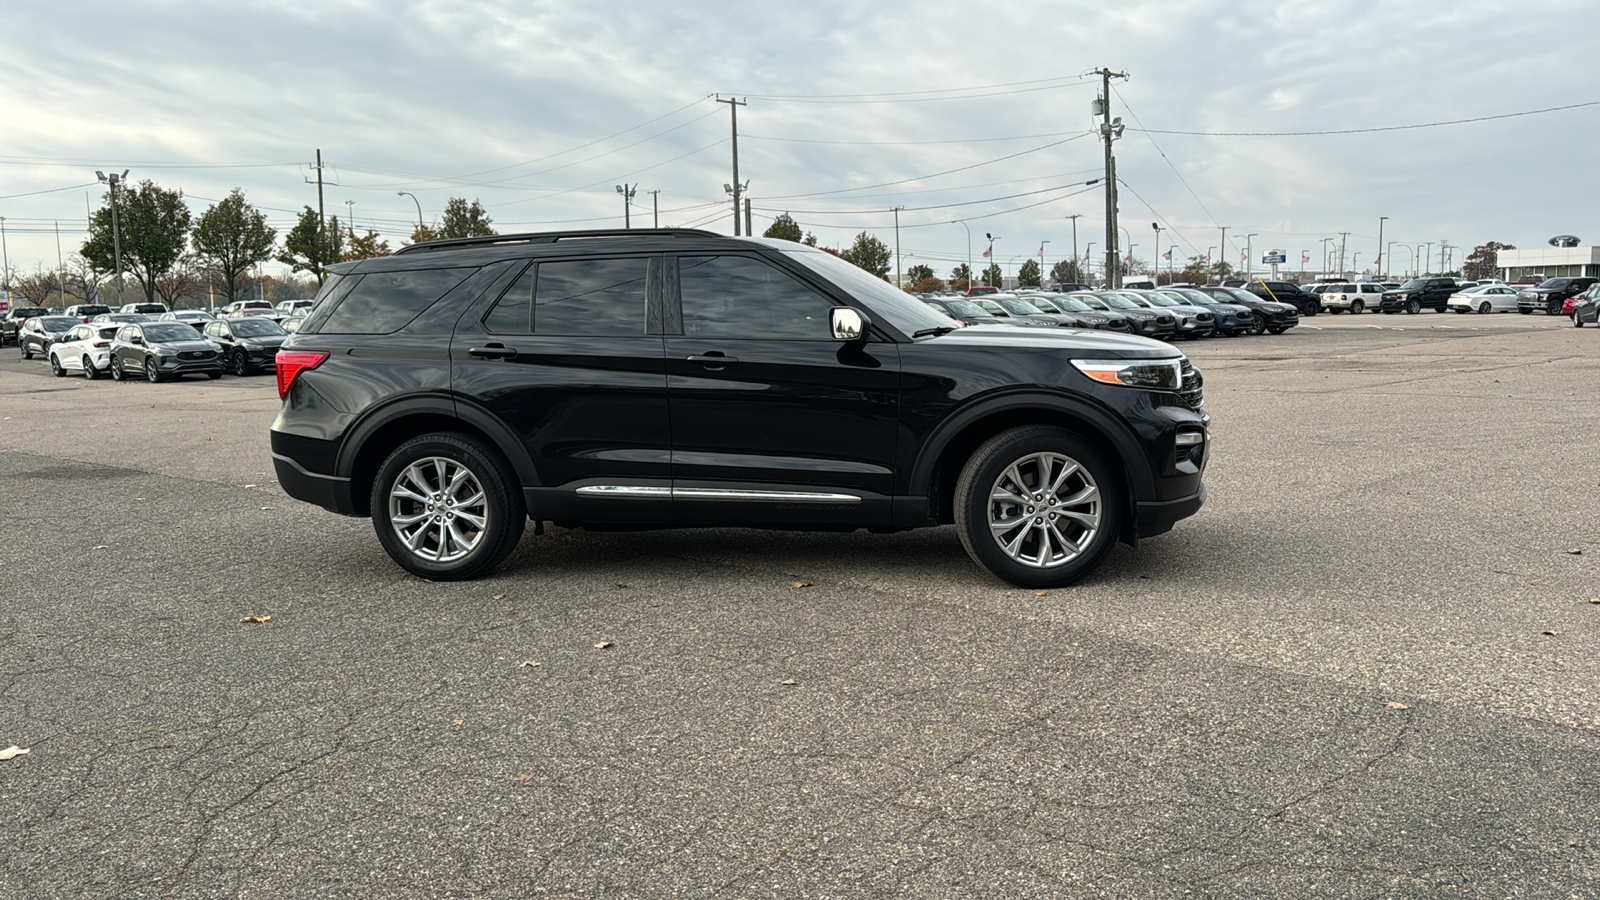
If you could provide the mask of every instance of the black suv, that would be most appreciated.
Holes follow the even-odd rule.
[[[1291,305],[1297,310],[1299,316],[1312,317],[1322,311],[1320,299],[1317,295],[1301,288],[1292,282],[1280,281],[1266,281],[1257,279],[1245,283],[1240,286],[1243,290],[1269,301]],[[1224,282],[1224,286],[1231,286],[1228,282]]]
[[[891,531],[953,523],[970,556],[999,577],[1029,588],[1067,585],[1093,572],[1115,543],[1163,533],[1202,505],[1209,441],[1199,373],[1169,345],[1137,337],[1055,328],[966,327],[831,254],[786,241],[730,238],[688,228],[494,236],[414,244],[391,256],[335,265],[306,322],[276,356],[282,406],[270,432],[277,477],[289,495],[347,515],[372,516],[380,543],[398,564],[423,578],[463,579],[485,574],[512,552],[528,520],[597,529],[698,526]]]
[[[1380,301],[1381,312],[1391,314],[1401,311],[1415,315],[1422,309],[1432,309],[1439,313],[1448,312],[1447,302],[1450,296],[1460,289],[1455,279],[1448,277],[1413,278],[1395,290],[1384,292]]]
[[[1565,300],[1581,293],[1600,280],[1592,277],[1555,277],[1547,279],[1535,287],[1521,289],[1518,293],[1518,312],[1526,315],[1537,309],[1544,309],[1549,316],[1561,316]]]

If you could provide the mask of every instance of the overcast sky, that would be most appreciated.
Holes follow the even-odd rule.
[[[648,226],[657,189],[663,226],[693,225],[731,233],[729,109],[711,96],[749,98],[738,111],[741,179],[749,179],[758,232],[785,209],[826,245],[843,246],[864,229],[895,246],[892,207],[901,206],[900,246],[907,266],[927,262],[942,276],[997,234],[995,257],[1011,272],[1045,242],[1046,265],[1072,252],[1074,212],[1079,253],[1105,249],[1103,193],[1082,183],[1101,175],[1102,153],[1089,112],[1099,79],[1079,77],[1098,66],[1128,72],[1111,101],[1129,129],[1116,144],[1123,221],[1139,258],[1152,258],[1158,221],[1163,249],[1176,238],[1179,258],[1208,252],[1228,225],[1229,261],[1237,264],[1249,232],[1254,248],[1322,258],[1321,239],[1349,231],[1347,251],[1365,269],[1377,253],[1380,215],[1386,241],[1433,242],[1469,247],[1491,239],[1529,247],[1561,233],[1600,243],[1593,216],[1600,106],[1441,127],[1318,136],[1208,136],[1150,132],[1279,132],[1371,129],[1500,115],[1600,101],[1600,4],[1589,2],[1268,2],[966,3],[944,2],[399,2],[0,2],[0,202],[12,270],[56,265],[55,222],[69,255],[82,242],[87,203],[101,204],[96,168],[182,189],[196,215],[237,185],[283,232],[316,196],[311,162],[318,147],[327,166],[326,210],[401,243],[417,221],[411,191],[431,221],[451,196],[481,200],[501,232],[622,226],[620,183],[637,184],[632,221]],[[1395,247],[1394,269],[1409,268],[1409,252]]]

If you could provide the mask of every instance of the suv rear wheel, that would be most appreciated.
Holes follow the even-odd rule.
[[[1124,503],[1117,473],[1095,448],[1077,434],[1055,426],[1035,425],[1009,429],[984,442],[967,462],[956,485],[954,517],[962,543],[973,560],[998,577],[1020,587],[1047,588],[1071,585],[1093,571],[1109,552],[1119,531]]]
[[[414,574],[437,580],[467,580],[488,573],[513,551],[522,535],[527,514],[519,483],[498,452],[467,436],[455,433],[435,433],[412,438],[393,451],[381,467],[371,489],[371,512],[378,539],[394,561]]]

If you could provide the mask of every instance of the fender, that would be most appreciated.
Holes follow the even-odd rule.
[[[404,418],[420,414],[434,415],[461,420],[487,435],[512,465],[524,487],[535,487],[542,484],[523,443],[501,420],[474,404],[439,391],[406,397],[383,405],[370,411],[346,431],[335,465],[335,474],[345,478],[351,475],[356,459],[370,437],[384,426]]]
[[[1080,396],[1026,389],[987,395],[970,403],[947,417],[932,431],[920,450],[911,471],[909,495],[926,497],[930,493],[934,468],[941,455],[956,435],[977,420],[996,413],[1021,408],[1054,410],[1084,420],[1094,427],[1114,448],[1128,486],[1137,502],[1155,499],[1154,479],[1143,450],[1134,434],[1116,417]]]

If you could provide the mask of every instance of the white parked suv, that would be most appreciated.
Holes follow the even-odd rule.
[[[120,326],[115,323],[80,324],[73,327],[51,345],[49,353],[49,361],[53,374],[60,378],[69,372],[81,373],[90,379],[98,378],[101,372],[109,370],[109,353],[111,342]]]
[[[1347,310],[1354,314],[1358,314],[1366,310],[1376,311],[1380,305],[1384,290],[1383,285],[1375,282],[1347,283],[1326,286],[1319,295],[1322,306],[1335,314]]]

